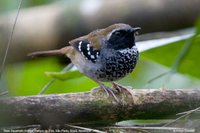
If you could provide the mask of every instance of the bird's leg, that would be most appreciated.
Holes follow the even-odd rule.
[[[112,82],[113,88],[114,88],[120,93],[124,91],[128,92],[133,98],[133,94],[131,90],[116,83],[117,82]]]
[[[115,94],[114,93],[112,89],[108,87],[103,84],[100,84],[100,87],[104,89],[108,96],[111,96],[109,95],[113,96],[116,101],[119,102],[119,100]]]
[[[105,93],[106,91],[107,96],[111,96],[109,95],[113,96],[116,101],[119,102],[119,100],[115,94],[112,89],[99,82],[96,81],[100,86],[103,90],[104,88]]]

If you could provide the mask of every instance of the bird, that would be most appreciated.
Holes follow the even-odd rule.
[[[109,82],[113,83],[113,86],[118,86],[115,88],[125,88],[114,82],[121,79],[122,79],[133,71],[137,63],[139,57],[139,53],[137,48],[135,44],[135,37],[138,33],[138,31],[142,28],[138,27],[132,27],[128,24],[121,23],[117,23],[104,28],[95,30],[86,35],[80,37],[73,40],[69,41],[69,45],[57,50],[39,51],[28,54],[28,56],[34,57],[37,56],[61,55],[65,54],[78,69],[82,73],[100,85],[101,88],[104,89],[107,95],[112,95],[118,102],[118,99],[113,90],[109,87],[105,86],[102,82]]]

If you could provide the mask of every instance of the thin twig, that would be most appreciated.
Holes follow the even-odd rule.
[[[50,79],[52,80],[48,81],[49,82],[45,84],[45,85],[39,93],[39,95],[44,94],[44,93],[47,89],[56,79]]]
[[[196,39],[194,38],[198,35],[196,34],[194,35],[186,41],[186,42],[181,49],[174,62],[172,66],[171,67],[170,71],[165,72],[153,78],[148,81],[147,82],[145,86],[146,86],[156,80],[170,73],[174,73],[178,71],[177,70],[180,65],[186,56],[190,49],[192,45],[194,40]]]
[[[165,124],[165,125],[162,126],[164,127],[168,126],[177,121],[195,112],[199,110],[200,108],[200,107],[197,108],[183,113],[185,113],[185,114],[170,122]],[[180,114],[180,113],[179,112],[179,114]]]
[[[39,95],[44,94],[44,93],[50,85],[54,83],[56,80],[57,79],[52,79],[47,83],[45,85],[39,93]],[[67,65],[61,72],[65,72],[70,70],[73,66],[73,64],[71,63]]]
[[[177,115],[182,115],[192,112],[190,111],[194,111],[194,109],[192,110],[191,110],[183,112],[176,114]],[[196,111],[194,112],[199,112],[200,110],[195,110]]]
[[[147,85],[151,83],[159,78],[164,76],[168,74],[170,71],[168,71],[163,73],[162,73],[156,76],[148,81],[147,80]]]
[[[3,56],[3,60],[0,70],[0,80],[2,76],[2,75],[5,65],[8,53],[8,51],[10,47],[12,39],[14,32],[15,27],[17,22],[17,18],[18,18],[21,6],[23,0],[20,0],[19,6],[18,7],[16,16],[14,22],[13,26],[11,30],[9,39],[7,45],[4,57]]]
[[[178,68],[188,53],[192,45],[194,40],[195,40],[196,35],[194,35],[190,38],[189,38],[181,49],[177,57],[176,58],[176,59],[171,68],[172,72],[176,72]]]
[[[169,127],[107,127],[110,129],[136,129],[151,130],[159,130],[174,131],[186,131],[184,132],[189,131],[193,131],[196,129],[190,128],[183,128]]]
[[[16,126],[6,127],[2,127],[1,126],[0,131],[3,130],[14,130],[27,129],[35,128],[36,129],[40,129],[41,127],[41,125],[28,125],[24,126]],[[16,130],[16,132],[17,132],[17,131]]]
[[[66,124],[64,125],[74,128],[85,130],[88,132],[102,133],[106,133],[106,132],[94,129],[83,127],[77,126]]]
[[[1,92],[0,95],[1,96],[9,94],[8,93],[8,91],[3,91],[5,92]]]

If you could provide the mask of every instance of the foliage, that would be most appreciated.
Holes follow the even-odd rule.
[[[200,44],[199,46],[200,37],[196,35],[194,39],[190,48],[186,50],[186,55],[183,59],[178,69],[178,73],[171,73],[159,78],[153,82],[147,84],[148,81],[161,74],[170,70],[170,67],[175,63],[176,59],[179,54],[181,49],[189,40],[184,40],[176,42],[163,46],[151,49],[140,54],[140,59],[138,64],[134,72],[125,78],[118,82],[123,85],[127,85],[136,88],[143,88],[147,87],[158,88],[164,87],[171,88],[189,88],[196,87],[200,85],[199,78],[200,78],[200,74],[198,70],[200,66],[200,62],[198,56],[197,56],[200,51]],[[57,80],[47,89],[46,94],[51,93],[63,93],[70,92],[87,91],[94,87],[98,85],[90,79],[81,75],[78,71],[70,71],[66,74],[60,74],[58,73],[64,66],[60,64],[56,59],[46,58],[48,59],[38,59],[23,63],[13,65],[8,67],[7,72],[7,79],[9,87],[9,90],[12,95],[29,95],[38,94],[46,83],[52,78],[60,79],[62,80]],[[54,71],[58,71],[53,73],[47,73],[47,71],[53,72]],[[44,75],[45,71],[48,77]],[[65,79],[68,80],[61,81]]]
[[[11,0],[1,0],[0,3],[0,12],[10,11],[11,10],[16,9],[17,5],[18,7],[19,1],[20,0],[13,0],[15,1]],[[23,7],[27,8],[25,7],[36,6],[46,4],[52,2],[56,0],[24,0],[23,3]]]
[[[183,40],[176,42],[163,46],[157,47],[144,52],[140,54],[140,59],[137,65],[135,70],[130,75],[123,79],[117,82],[123,85],[130,86],[134,88],[143,88],[147,87],[158,88],[164,87],[171,88],[190,88],[199,86],[200,84],[199,77],[200,79],[200,60],[198,56],[200,49],[200,35],[200,21],[198,21],[196,25],[196,31],[195,36],[187,40]],[[20,63],[7,66],[7,69],[5,75],[7,84],[6,84],[10,94],[13,95],[34,95],[38,94],[45,85],[49,81],[56,78],[55,82],[46,89],[45,94],[54,93],[79,92],[89,90],[98,85],[93,81],[86,77],[81,75],[78,71],[69,71],[67,74],[61,75],[57,72],[61,71],[64,66],[63,64],[60,64],[58,60],[54,58],[45,58],[43,59],[39,59],[31,60],[27,62]],[[192,44],[185,48],[185,55],[178,65],[177,70],[167,74],[155,80],[152,80],[155,77],[163,73],[169,72],[176,62],[180,52],[186,44]],[[44,4],[50,1],[45,0],[43,1],[35,0],[29,0],[31,1],[26,1],[24,6],[28,7],[30,5],[39,5]],[[6,1],[0,1],[9,4],[15,4],[9,0],[8,0]],[[154,81],[148,83],[150,80]],[[65,79],[68,80],[61,81]],[[106,85],[110,85],[109,83]],[[14,3],[16,4],[19,2]]]

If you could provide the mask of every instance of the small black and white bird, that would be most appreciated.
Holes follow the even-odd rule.
[[[111,82],[115,85],[118,85],[112,81],[118,80],[124,77],[128,74],[132,72],[135,67],[137,63],[139,53],[135,44],[135,36],[139,29],[141,28],[137,27],[134,28],[127,24],[120,23],[118,24],[114,24],[108,27],[103,29],[99,29],[92,32],[87,35],[80,37],[69,42],[70,46],[67,46],[58,50],[42,51],[36,52],[29,54],[29,56],[48,55],[53,55],[64,54],[71,59],[72,63],[85,75],[95,81],[109,94],[113,95],[117,99],[112,89],[108,87],[100,82]]]

